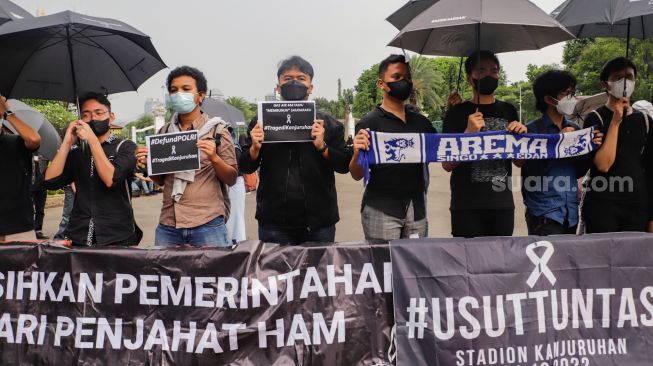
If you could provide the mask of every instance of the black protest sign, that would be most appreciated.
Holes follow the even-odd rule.
[[[653,365],[653,354],[650,350],[653,342],[653,236],[649,234],[622,233],[599,235],[507,238],[405,240],[391,242],[391,251],[397,342],[397,365],[515,366],[606,365]]]
[[[300,142],[311,141],[311,132],[312,126],[316,118],[316,111],[314,101],[277,101],[273,102],[259,102],[258,107],[258,115],[265,134],[265,143],[286,142]]]
[[[198,135],[197,131],[186,131],[188,132],[172,133],[148,136],[146,138],[147,147],[149,152],[148,157],[148,175],[154,175],[167,174],[176,172],[197,170],[200,169],[200,154],[198,146],[197,148]]]
[[[0,245],[0,353],[3,365],[237,365],[253,366],[266,365],[387,365],[392,319],[391,268],[388,246],[363,243],[341,246],[281,246],[254,241],[241,243],[235,248],[176,248],[162,249],[105,248],[70,249],[45,245]]]

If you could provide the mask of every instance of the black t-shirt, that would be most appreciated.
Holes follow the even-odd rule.
[[[453,170],[450,178],[451,196],[451,210],[488,209],[514,209],[514,205],[511,187],[512,166],[510,160],[493,160],[495,161],[462,162]],[[485,131],[496,131],[505,130],[509,123],[518,119],[518,115],[514,106],[508,103],[497,101],[492,104],[478,105],[468,101],[450,108],[446,113],[443,124],[443,133],[463,133],[467,126],[469,115],[475,113],[478,107],[485,120]],[[496,189],[505,187],[506,189]]]
[[[407,209],[411,201],[413,202],[415,220],[420,220],[426,216],[424,197],[426,192],[426,180],[428,176],[428,171],[425,164],[379,164],[370,166],[370,179],[363,196],[362,207],[368,205],[390,216],[401,218],[405,217]],[[391,113],[384,110],[379,106],[362,118],[356,126],[356,134],[361,129],[368,129],[372,131],[392,133],[438,133],[429,120],[421,114],[406,110],[406,123]]]
[[[4,179],[0,179],[0,236],[9,235],[33,230],[33,214],[31,200],[29,190],[31,178],[31,167],[32,153],[26,148],[24,140],[20,136],[7,133],[0,133],[0,170],[4,176]]]
[[[604,183],[593,180],[600,179],[607,183],[608,188],[611,184],[613,189],[591,190],[587,192],[587,199],[601,199],[644,204],[647,196],[647,187],[646,170],[653,170],[653,159],[644,157],[653,152],[653,124],[649,122],[648,138],[645,115],[636,111],[623,120],[619,127],[615,161],[606,174],[601,172],[593,164],[590,173],[596,188],[602,187]],[[597,126],[606,135],[613,116],[613,111],[604,106],[596,110],[602,118],[600,118],[593,112],[588,114],[585,120],[585,127]],[[621,190],[618,184],[609,182],[611,177],[631,177],[633,182],[632,191],[626,185]]]

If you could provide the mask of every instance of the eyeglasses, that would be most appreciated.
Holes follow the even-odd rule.
[[[88,111],[82,112],[81,118],[82,120],[87,122],[93,120],[93,117],[97,117],[99,119],[104,119],[104,117],[110,112],[107,110],[97,110],[93,111]]]

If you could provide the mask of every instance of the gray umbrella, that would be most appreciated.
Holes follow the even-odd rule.
[[[38,153],[49,160],[53,160],[54,157],[61,144],[61,139],[57,131],[44,115],[33,108],[17,100],[9,100],[8,104],[17,117],[37,131],[41,138],[41,142]],[[17,133],[14,127],[7,121],[3,121],[5,126],[10,129],[13,133]]]
[[[230,108],[231,106],[225,102],[217,99],[209,98],[205,98],[202,104],[201,109],[210,117],[218,117],[229,123],[235,130],[236,126],[236,121],[232,117],[233,113]]]
[[[439,0],[410,0],[400,8],[394,12],[389,16],[385,19],[389,22],[399,30],[403,29],[406,25],[418,15],[427,9]]]
[[[102,92],[109,94],[127,91],[134,91],[145,81],[160,70],[166,67],[154,47],[149,37],[132,27],[122,22],[110,19],[93,17],[67,11],[47,16],[6,23],[0,27],[0,49],[7,51],[9,57],[0,57],[0,93],[16,98],[35,98],[75,102],[81,92],[90,91]]]
[[[653,37],[653,2],[649,1],[621,0],[567,0],[550,14],[554,17],[578,38],[599,37],[618,37],[627,39],[626,57],[628,57],[630,37],[642,39]]]
[[[7,0],[0,0],[0,25],[10,21],[28,18],[34,17],[28,12],[19,6],[12,2]]]
[[[559,23],[542,10],[527,0],[440,0],[416,17],[390,42],[389,46],[398,47],[426,55],[465,56],[482,47],[497,53],[504,52],[539,49],[549,45],[568,40],[574,37],[559,24]]]

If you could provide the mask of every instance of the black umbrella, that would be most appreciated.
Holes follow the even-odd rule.
[[[649,1],[619,0],[567,0],[551,13],[556,19],[578,38],[603,37],[613,37],[626,38],[627,42],[626,51],[626,58],[629,54],[629,43],[631,37],[642,39],[650,38],[653,34],[653,2]]]
[[[0,93],[16,98],[35,98],[76,102],[80,92],[89,91],[103,92],[109,94],[127,91],[134,91],[145,81],[157,72],[166,67],[154,47],[149,37],[132,27],[122,22],[110,19],[93,17],[67,11],[47,16],[6,23],[0,27],[0,49],[4,50],[0,62]]]
[[[440,0],[412,20],[388,45],[407,49],[424,55],[465,56],[479,49],[480,45],[496,53],[538,49],[574,38],[564,27],[535,5],[526,0]]]
[[[401,30],[411,21],[418,15],[427,9],[439,0],[410,0],[400,8],[385,19],[398,29]]]
[[[526,0],[440,0],[412,20],[388,45],[407,49],[424,55],[465,56],[483,47],[497,53],[538,49],[574,38],[564,27],[535,5]]]
[[[33,16],[28,12],[19,6],[12,2],[7,0],[0,0],[0,25],[13,20],[17,20],[21,19],[32,18]]]

